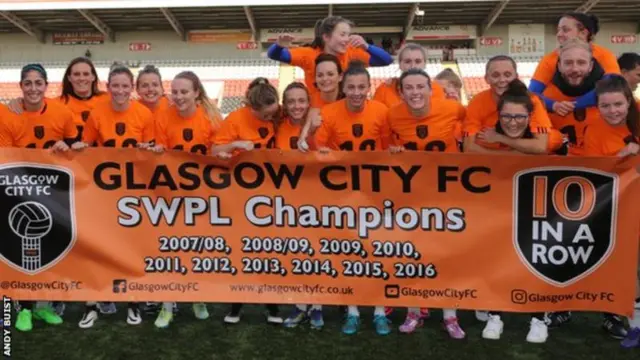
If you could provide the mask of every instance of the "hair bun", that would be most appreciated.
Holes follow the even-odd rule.
[[[516,96],[520,96],[527,95],[529,92],[527,86],[522,81],[518,79],[514,79],[514,80],[510,82],[507,89],[504,94],[507,94]]]
[[[259,85],[270,85],[269,80],[263,77],[257,77],[249,84],[248,89],[251,89]]]
[[[587,16],[589,17],[592,23],[593,27],[593,31],[592,35],[595,36],[599,31],[600,30],[599,19],[595,14],[588,14]]]
[[[110,69],[110,71],[113,71],[114,69],[123,68],[129,68],[123,63],[125,62],[119,61],[114,61],[111,66]]]
[[[351,60],[348,65],[348,68],[352,68],[350,69],[357,68],[366,68],[366,64],[363,61],[359,60]]]

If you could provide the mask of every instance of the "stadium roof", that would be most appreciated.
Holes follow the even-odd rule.
[[[113,8],[115,4],[125,4],[121,1],[110,1],[112,8],[99,8],[69,9],[0,11],[0,33],[25,32],[41,40],[45,33],[60,32],[99,31],[113,39],[112,34],[123,31],[134,31],[173,30],[183,36],[188,30],[229,29],[249,29],[255,32],[262,28],[312,28],[316,20],[329,14],[340,15],[353,20],[357,26],[384,26],[405,27],[410,24],[416,25],[477,24],[482,30],[494,24],[508,23],[550,23],[555,21],[558,15],[568,11],[585,10],[598,15],[602,22],[628,21],[637,22],[640,17],[640,0],[472,0],[462,1],[448,0],[414,3],[403,1],[391,1],[382,3],[378,0],[363,5],[359,0],[344,1],[340,4],[327,5],[325,1],[314,1],[312,5],[238,6],[216,6],[202,7],[192,1],[188,7],[144,8]],[[33,1],[0,2],[0,9],[29,8],[35,2],[42,4],[42,8],[47,8],[47,0]],[[139,0],[138,6],[149,6],[149,1]],[[83,1],[68,1],[66,7],[72,4],[81,5]],[[162,1],[154,1],[162,6]]]

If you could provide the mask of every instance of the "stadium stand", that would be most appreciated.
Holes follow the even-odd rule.
[[[282,91],[292,79],[301,80],[303,76],[302,70],[259,57],[270,41],[261,40],[252,54],[243,50],[242,59],[233,59],[239,53],[235,47],[212,52],[209,58],[202,53],[204,46],[197,45],[195,59],[172,59],[173,55],[161,50],[163,46],[176,46],[175,57],[183,57],[190,31],[245,29],[253,19],[258,26],[256,30],[287,27],[305,29],[312,28],[316,20],[327,15],[327,6],[290,5],[286,6],[254,6],[255,13],[249,15],[240,7],[171,7],[178,30],[155,9],[96,9],[91,13],[105,25],[97,28],[73,9],[60,10],[30,9],[25,3],[25,10],[10,13],[18,17],[13,22],[0,17],[0,29],[4,36],[14,36],[17,32],[32,35],[85,31],[89,32],[102,31],[108,35],[118,34],[113,41],[119,43],[143,41],[153,43],[153,52],[147,61],[145,53],[120,52],[117,47],[109,47],[108,41],[94,46],[79,45],[69,50],[78,56],[78,48],[95,50],[97,57],[94,61],[103,88],[111,62],[109,53],[139,57],[134,61],[126,62],[135,70],[147,64],[154,64],[161,70],[165,91],[169,90],[171,80],[179,71],[190,70],[198,74],[205,85],[209,96],[217,101],[224,115],[233,110],[240,104],[248,82],[259,76],[266,77]],[[548,47],[554,35],[549,27],[558,14],[578,9],[584,1],[522,0],[504,6],[496,16],[489,38],[506,43],[502,46],[471,41],[454,51],[456,60],[442,63],[443,50],[462,41],[456,37],[433,37],[417,40],[428,49],[427,72],[433,77],[446,67],[451,68],[464,80],[463,103],[487,87],[484,78],[484,66],[491,53],[508,53],[509,34],[507,26],[524,20],[528,23],[547,24],[545,40]],[[377,27],[387,32],[389,27],[405,26],[408,13],[414,26],[441,24],[443,14],[450,14],[450,2],[419,3],[420,12],[416,12],[412,4],[390,2],[385,4],[336,6],[335,14],[354,20],[357,27]],[[595,2],[590,10],[595,14],[603,17],[606,26],[597,40],[605,46],[617,47],[616,53],[629,46],[614,42],[612,34],[636,33],[632,25],[637,23],[640,6],[628,5],[623,6],[613,0]],[[0,63],[0,101],[5,102],[19,95],[18,85],[19,71],[25,62],[14,62],[21,57],[6,57],[14,43],[8,41],[0,58],[14,61]],[[470,2],[461,1],[451,24],[486,24],[487,16],[494,15],[494,1]],[[54,96],[60,93],[60,82],[69,59],[62,61],[45,61],[44,65],[49,74],[50,84],[47,96]],[[399,74],[398,64],[371,70],[373,91],[386,79]],[[528,83],[538,61],[539,57],[521,57],[517,59],[521,79]],[[187,41],[178,44],[158,32],[175,31]],[[210,25],[213,19],[225,19],[224,23]],[[46,52],[40,52],[34,60],[41,61]],[[379,39],[370,31],[363,36]],[[24,23],[28,26],[39,31],[25,31]],[[392,48],[397,49],[401,42],[394,40]],[[640,3],[640,0],[628,0],[627,2]],[[28,42],[35,44],[37,39],[33,38]],[[15,49],[23,49],[19,43]],[[55,60],[62,59],[58,53]],[[289,21],[295,17],[294,25]],[[630,35],[635,43],[635,35]]]
[[[273,61],[264,59],[235,59],[213,60],[166,60],[146,61],[142,64],[137,64],[140,69],[146,63],[155,64],[159,69],[163,79],[173,79],[180,71],[193,71],[200,77],[210,98],[216,100],[223,114],[227,114],[240,106],[245,91],[250,81],[259,76],[265,77],[277,87],[279,82],[279,64]],[[21,95],[18,83],[20,75],[20,68],[25,64],[12,63],[0,64],[0,80],[0,101],[5,103]],[[61,83],[67,64],[58,62],[43,63],[47,70],[50,81],[47,93],[47,97],[55,97],[61,93]],[[101,89],[106,89],[106,81],[110,64],[106,62],[95,61]],[[163,87],[166,93],[170,92],[171,80],[163,80]]]

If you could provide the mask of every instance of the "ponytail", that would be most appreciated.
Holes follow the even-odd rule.
[[[579,12],[570,12],[561,16],[560,20],[565,17],[569,17],[577,21],[579,30],[587,30],[588,33],[587,40],[590,43],[600,30],[599,19],[596,15]]]
[[[354,27],[354,23],[347,19],[340,16],[330,16],[323,19],[316,21],[314,28],[314,39],[310,45],[313,48],[324,49],[325,43],[323,37],[325,35],[330,36],[334,31],[336,26],[341,23],[345,23],[351,27]]]
[[[127,66],[120,62],[114,62],[110,68],[110,70],[108,76],[108,83],[110,83],[113,76],[121,74],[124,74],[128,76],[130,80],[132,85],[133,85],[134,81],[134,76],[130,69]]]
[[[498,104],[498,110],[501,111],[505,103],[510,103],[519,104],[525,106],[528,113],[532,113],[534,108],[533,102],[531,96],[531,94],[524,83],[520,79],[515,79],[509,83],[507,90],[501,95]]]
[[[340,88],[342,92],[345,83],[348,77],[358,75],[366,75],[370,85],[371,76],[367,70],[365,63],[359,60],[352,60],[343,74],[342,83],[341,81]]]
[[[258,111],[265,107],[279,102],[279,97],[277,89],[264,77],[258,77],[250,83],[245,94],[244,104]]]
[[[532,93],[529,92],[527,87],[520,79],[516,79],[509,83],[507,90],[501,95],[498,104],[498,112],[502,111],[503,106],[507,103],[523,105],[530,115],[533,111],[534,107],[532,97],[531,99]],[[529,123],[522,136],[523,139],[530,139],[535,138]],[[495,128],[496,132],[500,134],[505,134],[500,121],[497,121]]]
[[[187,80],[191,82],[193,86],[193,90],[198,92],[198,96],[196,99],[196,103],[200,105],[204,110],[214,129],[218,129],[221,125],[222,117],[217,107],[211,100],[207,94],[202,82],[196,74],[190,71],[184,71],[176,75],[174,79],[183,79]]]
[[[146,65],[143,69],[139,71],[136,81],[136,88],[139,88],[140,84],[140,80],[143,75],[152,74],[157,75],[162,88],[162,80],[161,74],[159,70],[156,66],[149,64],[150,65]],[[163,89],[163,95],[164,93],[164,88],[161,89]]]

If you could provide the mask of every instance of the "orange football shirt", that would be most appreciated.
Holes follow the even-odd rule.
[[[618,126],[613,126],[607,123],[604,119],[600,118],[592,123],[585,129],[584,140],[584,150],[581,155],[588,156],[615,156],[628,144],[632,142],[639,143],[639,139],[634,137],[629,130],[625,123]]]
[[[298,149],[297,143],[302,126],[299,124],[293,123],[290,118],[285,118],[278,126],[276,133],[276,148],[282,150],[294,150]]]
[[[388,108],[382,103],[372,100],[367,100],[363,110],[357,113],[350,112],[347,107],[347,100],[344,99],[321,108],[322,125],[316,132],[314,137],[315,143],[318,147],[328,147],[334,150],[357,151],[371,151],[387,149],[390,141],[390,136],[387,117]]]
[[[16,114],[3,107],[0,116],[0,147],[11,147],[41,149],[46,149],[51,147],[58,141],[77,138],[78,132],[73,114],[68,108],[56,101],[46,98],[43,107],[39,110],[34,112],[24,111],[20,114]]]
[[[532,78],[546,85],[550,85],[557,68],[558,58],[559,60],[559,54],[558,50],[554,50],[543,57],[539,63]],[[609,50],[597,44],[591,44],[592,47],[593,57],[600,65],[602,67],[606,74],[620,74],[620,68],[618,64],[616,56]]]
[[[155,129],[153,116],[150,110],[137,102],[131,101],[129,107],[124,111],[120,112],[114,110],[110,101],[98,104],[91,112],[85,126],[83,136],[83,141],[91,145],[120,148],[125,147],[136,147],[138,143],[146,143],[154,141],[154,135]]]
[[[66,98],[61,96],[54,99],[53,100],[57,101],[66,106],[73,114],[76,125],[79,132],[78,137],[79,141],[82,137],[83,128],[86,122],[92,109],[99,104],[105,102],[110,102],[110,96],[106,93],[101,93],[85,99],[83,99],[70,95]]]
[[[273,122],[261,120],[253,114],[250,108],[245,106],[238,109],[230,113],[222,123],[220,128],[215,135],[214,140],[214,145],[220,145],[229,144],[235,141],[250,141],[254,143],[255,149],[259,149],[264,148],[271,149],[275,148],[276,139],[275,136],[275,130]]]
[[[600,117],[599,110],[595,107],[589,107],[585,109],[579,109],[565,116],[561,116],[554,113],[548,113],[548,115],[553,127],[557,129],[566,136],[569,142],[569,154],[578,156],[582,154],[583,150],[584,134],[585,128]],[[576,98],[565,96],[554,84],[549,84],[543,93],[544,96],[555,101],[572,101]]]
[[[447,99],[439,99],[431,104],[430,112],[424,118],[416,118],[410,111],[409,107],[404,102],[389,109],[388,121],[391,134],[391,140],[395,145],[402,146],[407,150],[422,151],[459,152],[459,150],[456,139],[456,130],[457,126],[465,117],[465,110],[463,106],[456,101]]]
[[[469,103],[466,112],[466,117],[463,123],[463,132],[465,137],[474,135],[484,128],[494,128],[499,120],[498,105],[494,98],[491,90],[487,89],[474,96]],[[531,118],[530,126],[533,133],[547,133],[552,126],[545,108],[538,96],[532,95],[532,99],[534,106],[533,112]]]
[[[384,104],[390,109],[403,101],[401,97],[400,93],[398,89],[398,79],[393,79],[391,84],[387,84],[387,82],[382,83],[376,90],[373,99],[380,102]],[[436,82],[432,80],[431,82],[432,92],[432,98],[446,98],[445,92],[441,85]]]
[[[191,152],[205,155],[209,154],[214,138],[217,127],[208,117],[205,111],[200,107],[197,108],[195,113],[189,117],[182,117],[179,113],[176,107],[168,107],[163,111],[156,113],[155,124],[155,137],[157,145],[161,145],[168,149]]]
[[[323,49],[307,47],[288,48],[291,58],[291,65],[299,67],[303,69],[305,76],[305,83],[311,94],[319,91],[314,85],[316,80],[315,76],[316,68],[315,59],[324,52]],[[363,62],[368,67],[370,59],[370,54],[366,51],[360,48],[356,48],[349,46],[344,54],[338,54],[337,57],[343,70],[347,68],[351,60],[358,60]]]

